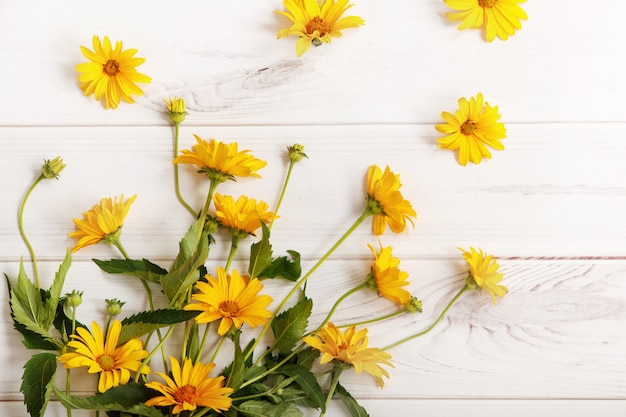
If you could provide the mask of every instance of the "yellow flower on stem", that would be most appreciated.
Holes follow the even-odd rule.
[[[503,123],[498,122],[501,116],[498,112],[498,106],[493,107],[484,101],[482,93],[478,93],[476,98],[471,97],[469,101],[463,97],[458,100],[459,108],[454,115],[448,112],[442,112],[441,116],[446,123],[434,126],[439,132],[448,135],[438,140],[439,147],[449,150],[459,149],[459,163],[465,167],[468,161],[478,164],[484,158],[491,159],[491,154],[486,145],[498,150],[505,149],[500,140],[506,138],[506,130]]]
[[[228,396],[235,390],[224,386],[224,376],[210,378],[209,375],[215,367],[214,363],[205,364],[199,363],[193,365],[192,360],[188,358],[184,360],[182,370],[178,360],[170,355],[171,369],[171,377],[161,372],[154,372],[166,382],[147,382],[145,386],[159,392],[164,395],[153,397],[146,401],[145,405],[150,407],[155,406],[163,407],[168,406],[174,406],[172,413],[177,415],[183,411],[194,411],[198,407],[209,408],[217,412],[229,410],[233,400]]]
[[[187,114],[186,110],[186,106],[183,98],[175,97],[169,97],[168,100],[163,99],[163,101],[166,105],[168,110],[168,114],[172,123],[178,124],[184,121]]]
[[[399,175],[394,174],[387,165],[384,174],[377,165],[372,165],[368,170],[366,183],[367,195],[367,205],[369,210],[374,216],[372,224],[373,233],[376,235],[383,235],[387,224],[394,233],[399,233],[405,230],[407,220],[413,225],[413,220],[417,215],[410,202],[404,199],[399,190],[401,186],[399,179]]]
[[[392,247],[390,246],[383,248],[381,243],[379,253],[373,246],[368,244],[368,246],[374,255],[375,260],[367,280],[367,286],[382,296],[398,304],[404,308],[411,299],[411,295],[406,289],[400,288],[409,285],[407,272],[399,270],[400,259],[392,256]]]
[[[92,335],[87,329],[80,327],[76,328],[77,335],[71,335],[72,339],[67,345],[75,351],[62,354],[59,359],[66,369],[88,367],[88,373],[99,373],[98,392],[104,392],[113,387],[127,383],[130,378],[130,371],[136,372],[140,367],[143,359],[148,356],[148,352],[143,349],[143,342],[138,339],[131,339],[118,347],[118,342],[122,326],[119,320],[112,321],[105,339],[98,323],[92,322]],[[145,365],[140,372],[146,374],[151,371]]]
[[[268,211],[269,205],[263,201],[258,202],[253,198],[249,198],[244,195],[240,196],[236,202],[232,196],[217,193],[214,197],[214,202],[216,210],[216,216],[222,225],[230,230],[231,233],[240,236],[255,235],[255,231],[261,227],[261,223],[267,224],[276,217],[273,212]]]
[[[198,173],[202,173],[206,174],[208,178],[223,182],[227,180],[233,180],[237,177],[261,177],[256,171],[265,167],[267,163],[248,154],[249,150],[239,151],[237,142],[226,144],[213,139],[210,142],[202,139],[198,136],[194,135],[197,143],[193,146],[191,150],[181,150],[182,155],[177,156],[173,161],[174,164],[189,164],[197,166],[199,169]]]
[[[345,333],[336,327],[333,323],[329,322],[324,328],[314,334],[314,336],[307,336],[303,338],[304,342],[322,353],[320,363],[323,364],[336,360],[354,366],[356,373],[366,372],[373,376],[380,387],[384,386],[383,376],[389,378],[389,373],[379,365],[381,364],[393,367],[390,361],[391,355],[378,348],[368,348],[367,329],[356,330],[355,325],[348,328]]]
[[[238,271],[234,269],[229,276],[221,266],[217,271],[217,277],[206,275],[208,283],[201,281],[196,282],[197,293],[192,295],[192,299],[199,302],[189,304],[184,307],[185,310],[202,311],[195,319],[197,323],[207,323],[220,320],[218,331],[219,336],[226,334],[233,326],[238,329],[245,323],[252,327],[265,324],[273,314],[265,308],[273,301],[269,295],[258,295],[263,287],[259,279],[248,280],[246,276],[241,276]]]
[[[470,289],[486,290],[493,298],[494,306],[496,303],[496,296],[503,297],[508,291],[507,287],[498,283],[502,281],[504,274],[498,273],[499,265],[492,255],[488,255],[480,248],[478,252],[472,247],[469,252],[461,248],[457,248],[463,252],[463,256],[470,266],[469,276],[466,280],[466,286]]]
[[[354,5],[348,4],[349,0],[323,0],[320,5],[319,0],[284,0],[283,2],[286,12],[280,11],[275,12],[286,17],[292,22],[291,26],[280,31],[277,38],[293,35],[299,36],[296,46],[296,51],[298,58],[309,49],[311,45],[319,46],[323,43],[330,43],[332,37],[338,38],[342,36],[342,30],[350,28],[356,28],[366,22],[358,16],[350,16],[342,17],[346,10]]]
[[[92,40],[94,52],[83,46],[79,47],[84,56],[92,62],[83,63],[76,66],[77,71],[81,73],[77,79],[82,83],[80,87],[86,96],[93,94],[98,102],[104,97],[106,108],[117,108],[120,99],[133,104],[131,94],[138,95],[143,95],[143,91],[135,83],[151,83],[151,78],[137,71],[136,67],[145,62],[145,58],[134,57],[138,49],[122,50],[122,41],[117,41],[114,50],[108,36],[104,37],[103,44],[98,36],[94,36]]]
[[[528,20],[526,12],[518,4],[523,3],[527,0],[444,0],[447,5],[458,12],[445,14],[450,20],[462,22],[457,29],[462,30],[469,28],[478,29],[485,26],[485,37],[488,42],[492,42],[496,36],[503,40],[507,40],[509,36],[513,36],[516,30],[521,30],[522,26],[520,20]]]
[[[125,201],[123,193],[119,199],[103,198],[99,205],[95,205],[89,210],[83,214],[83,219],[75,219],[73,220],[78,230],[68,235],[79,240],[72,249],[73,253],[87,246],[95,244],[103,240],[113,244],[117,244],[123,223],[132,203],[136,198],[136,194]]]

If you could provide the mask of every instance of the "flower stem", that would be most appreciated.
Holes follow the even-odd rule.
[[[327,394],[325,406],[325,410],[327,410],[329,406],[337,386],[339,381],[339,378],[344,369],[344,366],[335,366],[332,376],[332,378],[328,393]],[[322,417],[325,415],[325,411],[320,412],[320,417]]]
[[[330,310],[326,317],[314,332],[314,333],[319,331],[330,319],[341,302],[343,302],[347,297],[360,290],[367,287],[367,283],[363,283],[349,290],[340,297],[339,297]]]
[[[134,381],[137,383],[140,377],[142,369],[147,365],[158,350],[162,349],[165,342],[170,336],[174,329],[173,325],[169,327],[168,331],[155,347],[142,362],[136,373]],[[167,373],[167,367],[166,370]]]
[[[195,360],[194,364],[198,363],[200,361],[209,332],[210,327],[211,323],[210,322],[206,324],[205,329],[201,343],[198,352],[198,354]]]
[[[175,189],[176,195],[179,201],[191,214],[194,218],[197,214],[196,212],[184,199],[180,191],[179,182],[179,169],[178,164],[174,164],[174,175]],[[174,158],[178,157],[179,132],[179,127],[180,123],[174,123],[174,127],[175,131],[174,136]]]
[[[396,316],[406,313],[407,311],[406,309],[402,309],[386,315],[371,319],[363,321],[346,324],[335,326],[338,328],[343,328],[355,326],[359,326],[373,323],[395,317]]]
[[[286,177],[277,203],[274,212],[275,216],[274,217],[271,221],[269,225],[269,229],[271,230],[277,214],[282,202],[285,195],[286,191],[295,162],[294,161],[290,159],[290,161]]]
[[[465,284],[461,289],[452,299],[433,323],[429,327],[424,330],[420,332],[400,340],[381,349],[383,350],[387,350],[402,344],[406,342],[416,338],[424,335],[431,331],[442,319],[451,307],[460,297],[463,293],[469,289]]]
[[[366,209],[353,224],[321,258],[317,262],[294,286],[290,292],[285,297],[275,310],[272,317],[276,317],[281,311],[288,301],[297,291],[301,287],[305,284],[308,279],[326,259],[328,259],[332,254],[358,227],[366,218],[372,214],[370,210],[367,207]],[[250,350],[249,350],[244,359],[247,359],[251,354],[271,325],[272,319],[269,319],[266,323],[259,334]]]
[[[227,274],[233,259],[237,251],[238,247],[238,243],[240,239],[237,235],[232,235],[231,243],[231,247],[228,256],[226,264],[224,268],[224,270]]]
[[[213,196],[220,182],[214,179],[211,179],[210,182],[209,191],[208,191],[206,200],[201,213],[200,217],[206,216],[209,207],[213,198]]]
[[[40,288],[39,275],[38,271],[36,255],[35,254],[33,248],[28,240],[23,227],[23,214],[25,206],[30,195],[37,185],[41,181],[45,178],[42,173],[33,183],[27,192],[23,200],[19,210],[18,219],[18,225],[21,236],[23,240],[29,251],[31,257],[33,268],[34,275],[36,286],[39,291]]]
[[[215,360],[218,354],[221,349],[226,338],[226,335],[223,335],[220,340],[209,362],[214,363]]]

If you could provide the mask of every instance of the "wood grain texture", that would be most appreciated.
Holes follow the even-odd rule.
[[[626,410],[626,201],[625,80],[623,1],[605,0],[600,7],[578,7],[555,0],[524,2],[529,19],[509,41],[486,43],[479,31],[460,31],[444,17],[448,9],[442,0],[357,0],[350,11],[365,18],[366,25],[296,59],[294,39],[274,39],[286,20],[272,12],[281,8],[281,0],[232,2],[197,0],[174,3],[160,0],[121,1],[34,0],[0,3],[0,191],[0,269],[14,279],[21,257],[27,254],[17,229],[17,207],[44,160],[61,155],[68,166],[59,180],[40,183],[25,212],[25,228],[39,256],[42,281],[49,283],[71,240],[72,220],[104,197],[139,195],[124,224],[123,241],[131,256],[146,257],[168,267],[191,218],[175,200],[172,169],[172,132],[161,99],[175,95],[184,97],[190,113],[181,128],[181,149],[193,145],[193,134],[238,143],[268,163],[261,178],[225,184],[219,191],[236,195],[246,193],[274,205],[286,170],[285,146],[303,142],[309,158],[297,166],[272,236],[274,251],[299,250],[305,269],[311,266],[363,210],[365,173],[370,164],[388,165],[401,176],[404,194],[419,214],[414,228],[399,236],[388,232],[379,241],[392,247],[411,279],[411,292],[424,302],[424,314],[399,317],[370,326],[370,345],[382,347],[429,326],[460,286],[467,269],[456,247],[481,247],[499,258],[510,293],[495,306],[486,294],[467,293],[433,332],[392,350],[394,367],[383,391],[369,377],[346,372],[341,381],[374,417],[394,415],[457,416],[625,416]],[[78,45],[89,45],[94,34],[121,40],[148,60],[138,69],[154,78],[136,104],[109,111],[79,90],[75,65],[84,61]],[[458,98],[480,92],[499,109],[507,129],[506,150],[476,166],[460,167],[454,154],[436,148],[441,111],[455,111]],[[85,290],[81,321],[103,320],[104,298],[126,299],[125,315],[147,308],[143,289],[136,281],[102,274],[90,259],[116,256],[111,248],[101,244],[76,253],[66,287]],[[363,280],[372,259],[366,243],[378,244],[367,222],[314,275],[306,289],[315,302],[313,321],[321,321],[335,298]],[[0,375],[0,415],[27,416],[19,389],[22,366],[28,358],[10,321],[6,286],[1,286],[0,361],[6,369]],[[392,304],[367,291],[348,298],[336,312],[335,322],[355,322],[394,311]],[[181,169],[182,194],[194,205],[202,203],[208,184],[191,169]],[[265,288],[278,300],[288,289],[284,282],[269,282]],[[210,254],[216,265],[227,257],[226,243],[218,243]],[[93,377],[76,375],[84,395],[93,391]],[[63,417],[66,411],[53,401],[45,417]],[[338,402],[326,414],[333,417],[346,414]],[[233,266],[246,268],[243,252]]]

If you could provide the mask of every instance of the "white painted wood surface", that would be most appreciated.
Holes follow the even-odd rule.
[[[42,183],[33,195],[25,213],[26,230],[40,258],[42,275],[47,283],[71,242],[72,219],[105,196],[139,195],[124,225],[124,243],[130,254],[168,263],[190,218],[175,200],[171,168],[172,134],[161,100],[171,94],[185,97],[190,113],[181,128],[181,149],[193,145],[192,133],[238,143],[268,163],[261,178],[225,185],[224,192],[247,193],[274,204],[285,171],[284,146],[303,142],[310,158],[297,166],[272,237],[276,252],[296,248],[310,266],[361,212],[367,166],[388,164],[402,177],[404,196],[412,202],[419,215],[416,227],[401,235],[384,234],[382,244],[393,245],[412,281],[411,291],[425,302],[423,315],[399,318],[370,327],[371,346],[383,346],[422,328],[434,318],[463,281],[465,267],[456,247],[480,246],[499,257],[510,293],[494,307],[486,295],[468,294],[431,334],[393,350],[395,368],[384,390],[378,389],[370,378],[347,374],[344,383],[374,417],[393,415],[622,416],[626,414],[626,130],[623,2],[610,0],[598,5],[547,0],[525,3],[529,19],[509,41],[486,43],[478,31],[460,31],[445,19],[446,5],[440,0],[357,0],[351,11],[366,19],[366,25],[296,59],[295,40],[274,40],[284,21],[271,11],[281,8],[281,1],[122,1],[94,2],[61,0],[0,2],[0,139],[1,143],[0,268],[14,278],[20,257],[27,255],[16,226],[18,204],[43,161],[61,154],[68,166],[59,180]],[[148,60],[139,69],[154,79],[135,104],[108,111],[79,90],[74,66],[84,60],[78,45],[89,45],[93,33],[121,40]],[[435,125],[442,110],[454,111],[457,98],[480,92],[499,108],[507,129],[506,150],[477,166],[459,167],[453,153],[437,149]],[[84,314],[90,319],[102,318],[102,298],[126,298],[128,314],[146,308],[142,289],[133,282],[102,275],[89,259],[114,255],[110,247],[99,245],[76,253],[66,287],[86,290]],[[376,243],[367,226],[360,228],[314,276],[307,289],[315,301],[315,318],[321,320],[331,303],[327,295],[341,293],[360,281],[370,266],[366,243]],[[0,415],[27,416],[19,391],[21,367],[28,357],[10,323],[5,286],[1,286],[0,329]],[[353,321],[393,307],[365,293],[346,300],[337,317]],[[184,168],[181,173],[183,193],[192,201],[201,201],[204,184]],[[47,416],[64,416],[63,409],[52,403]],[[339,404],[326,415],[343,415]]]

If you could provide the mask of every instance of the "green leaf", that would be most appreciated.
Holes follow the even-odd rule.
[[[104,260],[92,259],[94,263],[105,272],[112,274],[128,274],[150,282],[159,283],[162,276],[167,274],[167,270],[153,263],[146,259],[137,260],[127,259],[118,259]]]
[[[244,356],[241,349],[240,342],[240,337],[241,331],[237,330],[233,339],[234,353],[234,359],[232,363],[228,372],[226,386],[230,387],[237,391],[241,385],[244,381],[245,369],[245,363]]]
[[[54,386],[55,395],[64,406],[73,409],[119,411],[145,417],[164,417],[164,415],[154,407],[148,407],[143,403],[155,394],[143,385],[131,382],[125,385],[121,385],[90,397],[81,398],[71,395],[67,395]]]
[[[32,356],[30,360],[25,365],[20,390],[24,395],[24,401],[28,411],[32,417],[40,417],[44,415],[54,383],[54,378],[57,367],[56,355],[49,353],[41,353]]]
[[[171,269],[177,269],[181,267],[183,263],[189,259],[196,250],[197,247],[203,233],[204,219],[198,218],[190,227],[179,243],[179,252]]]
[[[55,275],[55,278],[48,292],[48,296],[45,301],[46,319],[45,323],[43,323],[44,328],[49,329],[53,322],[56,316],[58,304],[61,297],[66,276],[71,264],[71,250],[68,248],[64,259]]]
[[[292,403],[282,402],[284,403],[275,404],[265,401],[251,400],[243,403],[238,407],[243,415],[249,417],[302,417],[303,413]]]
[[[286,251],[292,256],[293,260],[292,262],[285,256],[279,257],[273,260],[271,264],[259,272],[258,276],[262,278],[273,278],[280,277],[293,282],[297,281],[300,278],[301,274],[300,254],[298,252],[291,250]]]
[[[320,351],[311,347],[308,347],[301,351],[297,353],[297,364],[298,364],[306,368],[311,369],[314,361],[320,356]]]
[[[269,229],[265,224],[261,222],[262,232],[262,236],[261,240],[251,245],[250,254],[250,261],[248,271],[250,278],[256,278],[260,272],[268,267],[272,264],[272,249],[269,240],[270,233]]]
[[[365,409],[360,405],[357,402],[345,388],[339,383],[338,383],[336,387],[335,393],[342,401],[350,413],[351,417],[369,417],[369,415]]]
[[[25,272],[22,259],[20,259],[20,264],[15,293],[19,302],[24,310],[37,324],[42,324],[39,319],[42,314],[44,309],[41,292],[28,277]]]
[[[298,377],[295,381],[304,391],[312,403],[315,408],[319,408],[323,411],[325,411],[325,396],[314,374],[308,369],[300,365],[294,364],[288,364],[280,367],[276,372],[276,373],[289,376],[290,377]]]
[[[298,341],[300,341],[307,327],[313,304],[312,300],[308,298],[304,298],[289,309],[282,312],[272,321],[271,326],[275,340],[274,349],[278,349],[280,353],[285,355],[290,352]]]
[[[190,320],[197,316],[201,312],[197,311],[189,311],[173,309],[162,309],[158,310],[142,312],[126,318],[122,322],[122,327],[118,343],[120,345],[125,342],[151,332],[159,328]]]

